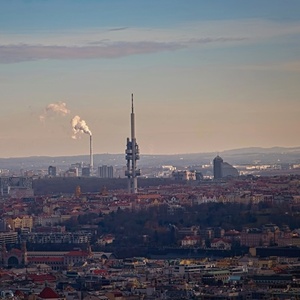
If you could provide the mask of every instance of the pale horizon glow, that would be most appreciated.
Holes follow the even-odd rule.
[[[300,14],[300,4],[298,0],[291,0],[288,5],[279,0],[254,0],[247,4],[238,0],[218,1],[192,0],[188,2],[181,0],[151,1],[129,0],[125,2],[116,0],[105,2],[93,0],[64,1],[21,0],[2,2],[0,12],[0,86],[1,92],[0,129],[0,158],[34,156],[60,156],[87,155],[89,151],[89,137],[85,134],[76,135],[77,139],[72,139],[72,119],[79,115],[93,134],[94,153],[125,153],[126,139],[130,134],[130,116],[131,96],[133,92],[136,118],[136,137],[142,154],[174,154],[220,152],[225,150],[249,147],[298,147],[300,132]]]

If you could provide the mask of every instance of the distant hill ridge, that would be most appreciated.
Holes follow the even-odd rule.
[[[140,154],[146,156],[176,156],[197,155],[206,155],[211,154],[213,155],[217,153],[222,154],[239,154],[248,153],[252,154],[259,153],[280,153],[284,152],[288,153],[293,152],[300,152],[300,147],[275,147],[271,147],[267,148],[261,147],[254,147],[238,148],[220,151],[203,152],[191,153],[184,153],[162,154]],[[36,156],[18,157],[0,158],[0,162],[3,160],[15,160],[24,159],[28,160],[33,159],[31,160],[52,159],[77,159],[77,161],[86,159],[87,155],[60,156],[49,156],[45,155],[41,156],[37,155]],[[96,156],[111,157],[124,156],[124,154],[115,153],[102,153],[100,154],[93,154]]]
[[[300,147],[273,147],[269,148],[257,147],[250,147],[246,148],[242,148],[227,150],[221,152],[221,153],[228,154],[243,154],[247,153],[251,154],[258,153],[268,153],[266,154],[275,153],[288,153],[299,152],[300,154]]]
[[[138,163],[140,167],[149,167],[165,165],[172,165],[179,168],[211,163],[214,157],[218,154],[226,161],[232,164],[250,164],[259,161],[262,163],[300,163],[300,147],[273,147],[269,148],[257,147],[247,147],[249,148],[244,148],[228,150],[217,152],[174,154],[141,154],[141,158]],[[46,156],[38,156],[11,158],[0,158],[0,169],[12,169],[16,170],[25,169],[44,169],[51,165],[57,166],[61,168],[66,168],[75,163],[82,162],[88,164],[89,162],[89,155],[78,155],[76,156],[60,156],[56,157]],[[103,165],[104,164],[116,166],[125,166],[125,154],[117,154],[103,153],[103,154],[94,154],[94,166]]]

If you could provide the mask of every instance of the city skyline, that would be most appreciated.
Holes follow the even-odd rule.
[[[1,157],[84,155],[89,153],[89,134],[93,133],[94,153],[125,153],[126,139],[130,132],[130,121],[131,93],[135,94],[136,134],[142,154],[163,154],[217,152],[230,149],[256,146],[267,147],[279,146],[296,147],[300,145],[298,140],[300,124],[299,84],[300,78],[300,1],[276,1],[256,0],[249,2],[234,0],[209,2],[198,0],[187,1],[172,0],[147,2],[135,0],[121,1],[45,1],[33,0],[29,1],[9,1],[0,3],[0,84],[1,96],[0,127]],[[70,122],[76,118],[76,129]]]

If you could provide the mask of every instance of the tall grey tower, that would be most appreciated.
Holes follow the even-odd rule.
[[[218,155],[214,158],[213,163],[213,167],[214,179],[221,179],[223,176],[222,171],[223,159]]]
[[[127,143],[125,153],[126,153],[127,169],[125,172],[125,176],[127,176],[128,180],[128,192],[131,193],[137,193],[137,176],[141,175],[140,174],[140,170],[137,167],[137,159],[138,161],[140,157],[139,154],[139,149],[135,136],[135,119],[133,101],[133,95],[132,93],[131,115],[131,141],[128,137],[127,139]]]

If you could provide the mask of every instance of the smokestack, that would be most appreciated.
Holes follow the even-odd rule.
[[[90,133],[90,175],[92,175],[93,171],[93,158],[92,143],[92,136]]]
[[[90,139],[89,138],[90,144],[90,175],[92,175],[93,167],[93,160],[92,141],[92,133],[89,128],[85,121],[81,119],[77,114],[71,121],[72,131],[73,129],[73,134],[72,138],[75,139],[77,139],[77,134],[84,133],[89,135]]]

